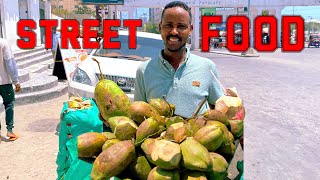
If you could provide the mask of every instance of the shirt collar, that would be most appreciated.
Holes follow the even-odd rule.
[[[184,63],[185,64],[187,65],[189,61],[190,57],[190,48],[186,47],[186,58],[182,64],[181,67]],[[165,58],[164,60],[162,53],[164,50],[162,49],[159,55],[159,60],[162,64],[169,63]]]

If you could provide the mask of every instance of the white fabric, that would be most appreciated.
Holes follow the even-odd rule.
[[[12,82],[9,76],[5,67],[5,61],[12,60],[14,60],[14,57],[10,46],[7,40],[5,39],[0,38],[0,85],[8,84],[12,84]]]

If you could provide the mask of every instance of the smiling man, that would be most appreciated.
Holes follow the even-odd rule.
[[[214,108],[214,105],[217,99],[223,95],[223,92],[212,76],[211,71],[219,78],[215,64],[210,60],[190,53],[190,49],[186,47],[187,41],[193,30],[193,25],[191,24],[192,16],[190,9],[186,4],[180,1],[175,1],[166,5],[162,13],[161,20],[159,24],[159,31],[163,40],[164,48],[159,54],[159,58],[150,60],[140,65],[136,72],[136,76],[134,100],[148,102],[153,98],[161,98],[166,95],[167,101],[174,104],[176,108],[175,114],[187,118],[191,117],[196,110],[201,101],[205,98],[207,102],[202,108],[199,113],[202,113],[210,108]]]

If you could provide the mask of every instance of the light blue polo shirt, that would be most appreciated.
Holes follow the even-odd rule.
[[[218,84],[212,76],[210,69],[219,80],[219,76],[215,64],[209,59],[198,56],[191,53],[189,48],[187,48],[186,58],[183,64],[176,70],[175,70],[168,61],[164,59],[161,52],[158,59],[152,59],[141,64],[138,68],[136,73],[136,77],[134,99],[136,101],[143,101],[148,102],[153,98],[162,98],[164,94],[168,102],[174,104],[176,108],[175,114],[188,118],[191,117],[204,97],[207,97],[207,102],[214,105],[217,99],[223,95],[223,92]],[[198,114],[203,113],[210,108],[206,102]]]

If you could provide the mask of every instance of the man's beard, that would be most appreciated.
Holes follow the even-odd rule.
[[[168,47],[167,46],[168,51],[173,52],[177,52],[181,50],[182,48],[186,46],[186,43],[184,44],[177,49],[173,50]]]

